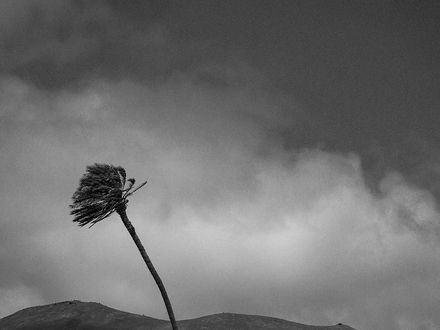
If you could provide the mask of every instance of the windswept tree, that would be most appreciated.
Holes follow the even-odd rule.
[[[92,226],[108,217],[115,212],[118,213],[123,223],[130,234],[149,270],[159,288],[165,304],[173,330],[178,329],[171,304],[162,281],[155,269],[140,240],[136,233],[135,229],[128,218],[126,212],[128,197],[146,184],[146,181],[135,188],[135,179],[131,178],[126,181],[126,171],[122,167],[105,164],[95,164],[87,167],[86,172],[80,180],[79,186],[73,195],[73,202],[70,206],[72,210],[71,213],[74,217],[73,221],[82,227],[87,225]]]

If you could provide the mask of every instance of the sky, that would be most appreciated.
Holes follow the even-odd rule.
[[[159,1],[129,1],[3,0],[0,7],[0,318],[26,307],[74,299],[99,302],[121,310],[167,319],[165,307],[153,280],[117,214],[89,229],[75,226],[69,213],[71,198],[87,165],[105,163],[124,166],[129,176],[149,183],[130,198],[127,213],[165,284],[178,320],[223,312],[266,315],[309,324],[346,323],[359,330],[431,330],[440,328],[440,61],[440,4],[436,1]]]

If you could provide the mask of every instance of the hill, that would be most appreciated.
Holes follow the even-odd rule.
[[[7,330],[98,330],[105,329],[156,330],[163,330],[172,329],[167,321],[121,311],[93,302],[83,302],[75,300],[27,308],[0,319],[0,330]],[[276,318],[254,315],[248,315],[228,313],[221,313],[198,318],[178,321],[179,329],[184,330],[278,330],[355,330],[348,326],[340,324],[331,326],[313,326],[296,323]]]

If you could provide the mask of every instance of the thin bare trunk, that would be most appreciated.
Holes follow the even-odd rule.
[[[126,213],[126,209],[125,205],[121,205],[116,211],[117,211],[121,218],[121,219],[136,245],[143,259],[155,281],[160,291],[166,307],[173,330],[178,330],[177,324],[174,315],[172,307],[166,291],[161,279],[158,274],[154,267],[141,242],[135,231],[135,229],[128,218]]]

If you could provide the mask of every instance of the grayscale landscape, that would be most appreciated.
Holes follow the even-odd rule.
[[[15,313],[0,320],[0,329],[5,330],[57,330],[61,329],[70,330],[96,330],[103,329],[114,330],[162,330],[171,329],[169,322],[141,315],[124,312],[93,302],[68,301],[48,305],[33,307]],[[177,322],[180,330],[228,330],[232,329],[237,330],[355,330],[351,327],[341,324],[330,326],[313,326],[296,323],[276,318],[253,315],[248,315],[228,313],[221,313]]]
[[[398,330],[440,330],[440,0],[0,0],[0,329],[119,329],[141,327],[155,329],[314,329],[312,325],[327,326],[315,329]]]

